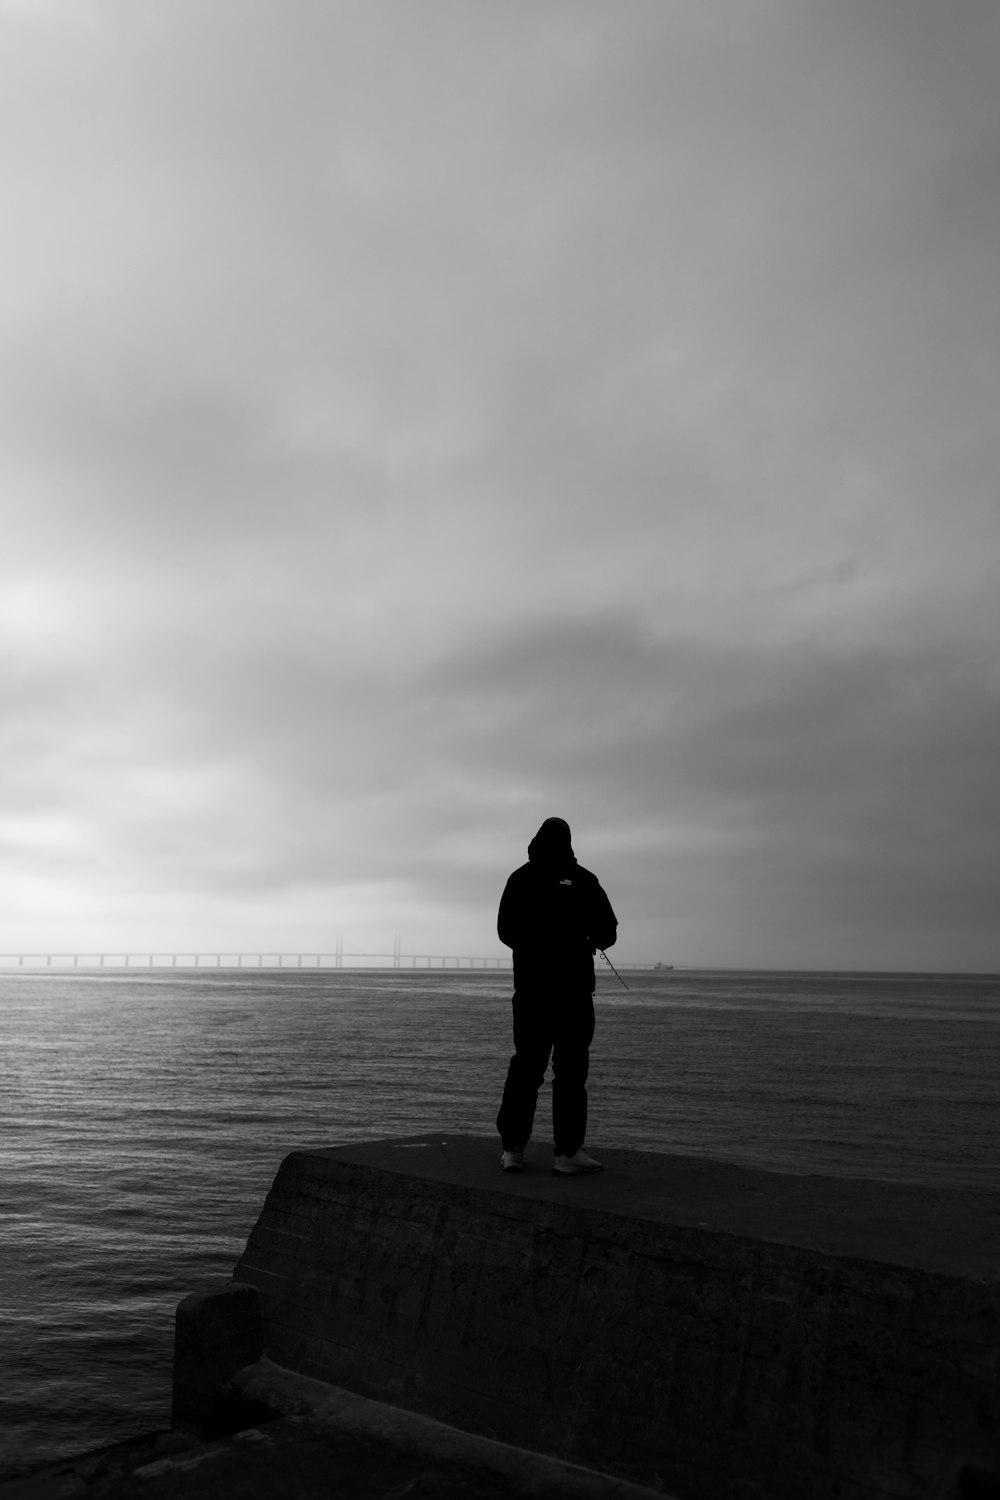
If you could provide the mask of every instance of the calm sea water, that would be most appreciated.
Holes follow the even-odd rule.
[[[230,1275],[282,1157],[293,1148],[433,1130],[491,1134],[509,1050],[509,973],[480,971],[137,971],[0,973],[0,1477],[168,1424],[172,1323],[176,1302],[205,1278]],[[712,1156],[760,1167],[997,1190],[1000,1185],[1000,981],[997,977],[630,972],[627,994],[605,970],[599,979],[588,1142]],[[542,1096],[535,1137],[548,1137],[549,1104]]]

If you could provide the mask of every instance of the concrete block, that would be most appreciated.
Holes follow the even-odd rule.
[[[998,1465],[999,1201],[997,1197],[757,1173],[707,1161],[607,1150],[602,1177],[573,1181],[530,1170],[515,1179],[497,1172],[494,1141],[433,1135],[422,1143],[387,1141],[292,1154],[282,1164],[234,1279],[259,1294],[263,1342],[270,1358],[294,1370],[475,1432],[699,1500],[937,1500],[954,1489],[962,1463],[989,1471]]]
[[[223,1282],[186,1296],[176,1309],[172,1397],[172,1427],[211,1436],[228,1424],[220,1402],[219,1391],[238,1369],[257,1360],[264,1351],[260,1293],[254,1286],[233,1282]]]

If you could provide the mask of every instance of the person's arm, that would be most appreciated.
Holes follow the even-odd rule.
[[[588,916],[588,935],[595,948],[604,950],[614,945],[617,938],[617,919],[606,894],[597,881],[592,892]]]
[[[512,880],[508,879],[501,899],[497,921],[497,931],[500,942],[513,949],[518,941],[519,917],[519,904],[512,886]]]

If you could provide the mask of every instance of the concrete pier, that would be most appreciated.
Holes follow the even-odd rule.
[[[552,1177],[549,1153],[531,1147],[523,1176],[501,1174],[494,1139],[436,1135],[293,1153],[283,1162],[225,1297],[233,1330],[205,1344],[212,1375],[195,1347],[210,1315],[205,1305],[179,1318],[174,1412],[180,1425],[209,1427],[242,1399],[252,1413],[311,1410],[280,1390],[284,1371],[478,1435],[687,1500],[850,1500],[957,1495],[1000,1469],[1000,1196],[754,1171],[705,1160],[620,1150],[600,1152],[608,1170],[598,1177]]]

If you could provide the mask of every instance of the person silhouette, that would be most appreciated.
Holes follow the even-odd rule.
[[[528,861],[509,876],[501,899],[497,922],[498,938],[513,951],[513,1032],[515,1053],[511,1056],[496,1124],[502,1143],[501,1167],[510,1173],[524,1170],[524,1152],[531,1135],[538,1094],[552,1055],[553,1172],[567,1176],[600,1171],[603,1167],[582,1149],[586,1133],[589,1050],[594,1034],[595,951],[613,946],[617,936],[617,918],[596,876],[579,865],[573,852],[570,827],[562,818],[546,818],[528,846]]]

